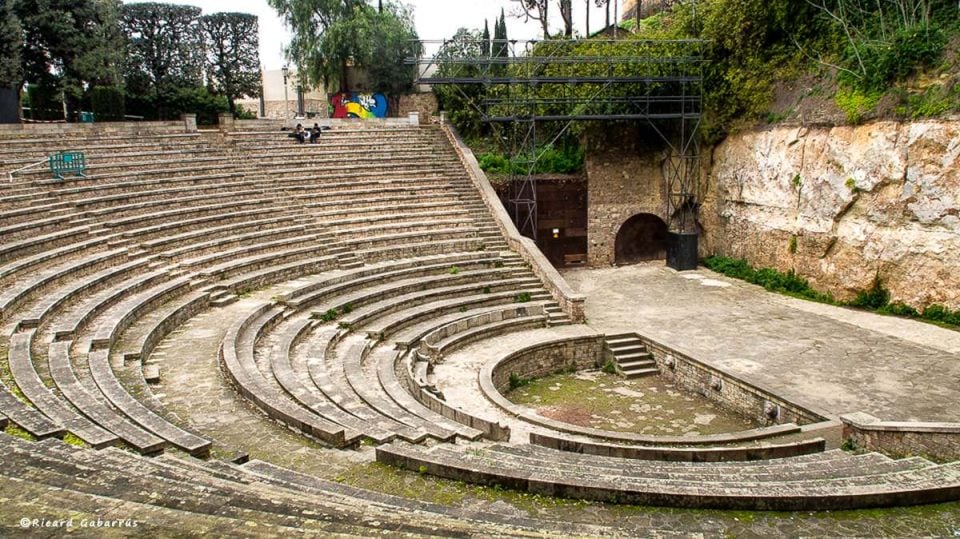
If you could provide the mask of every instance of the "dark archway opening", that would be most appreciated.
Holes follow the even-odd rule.
[[[639,214],[630,218],[620,229],[616,237],[615,250],[615,264],[621,265],[653,260],[665,260],[668,242],[668,228],[665,222],[657,216],[650,214]]]

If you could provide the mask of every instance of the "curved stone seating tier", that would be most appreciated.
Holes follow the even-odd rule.
[[[345,333],[341,330],[320,327],[314,329],[313,335],[309,337],[305,350],[293,357],[293,365],[302,380],[310,380],[315,388],[321,392],[327,399],[367,424],[376,426],[402,439],[416,443],[421,442],[427,438],[427,433],[403,424],[372,409],[356,394],[346,380],[342,362],[334,355],[334,348]]]
[[[166,445],[164,441],[128,421],[126,417],[104,404],[84,388],[74,371],[70,356],[71,341],[51,343],[48,350],[48,358],[51,376],[63,396],[78,410],[96,424],[116,435],[125,443],[141,454],[155,454],[163,451]]]
[[[270,217],[259,219],[249,219],[257,213],[248,214],[248,218],[238,222],[223,224],[222,218],[212,222],[215,226],[207,227],[192,225],[189,231],[173,234],[168,234],[156,239],[144,241],[137,237],[139,247],[151,251],[159,252],[162,259],[178,259],[190,253],[201,254],[211,249],[217,249],[225,246],[242,242],[292,233],[304,233],[308,227],[292,215],[276,216],[272,211],[262,211],[259,215],[270,215]]]
[[[89,227],[82,227],[78,229],[67,231],[63,234],[37,237],[33,242],[15,242],[1,247],[10,247],[12,252],[18,246],[23,252],[19,258],[9,257],[10,262],[0,266],[0,280],[10,278],[21,272],[30,271],[36,271],[52,262],[62,260],[75,253],[86,251],[92,251],[101,246],[107,245],[110,240],[110,236],[98,237],[87,240],[83,239],[89,235]],[[45,242],[43,238],[50,238],[49,244]],[[13,243],[20,244],[15,247]]]
[[[399,349],[406,349],[412,347],[419,347],[421,340],[427,335],[441,326],[457,322],[469,317],[481,316],[504,309],[504,303],[485,305],[458,311],[420,320],[415,320],[390,335],[390,341]],[[532,300],[522,304],[524,309],[541,310],[555,304],[552,300]]]
[[[118,249],[98,253],[80,260],[67,262],[19,279],[13,283],[0,294],[0,316],[7,316],[9,312],[27,300],[65,278],[82,276],[98,270],[106,266],[126,260],[128,253],[126,249]]]
[[[124,294],[121,290],[117,297],[109,298],[110,307],[99,316],[100,320],[89,342],[89,350],[110,349],[119,335],[124,331],[142,314],[155,307],[192,290],[193,286],[188,278],[179,278],[170,281],[166,281],[132,295]]]
[[[469,253],[455,253],[430,257],[412,258],[372,265],[368,265],[358,269],[341,272],[334,276],[298,288],[279,297],[280,302],[298,310],[308,307],[335,293],[342,293],[377,283],[381,284],[403,277],[420,277],[450,272],[450,268],[457,267],[466,270],[476,267],[489,267],[495,265],[500,258],[497,254],[488,252],[473,252]]]
[[[508,441],[510,437],[510,428],[499,423],[478,417],[448,404],[436,394],[430,391],[416,382],[412,370],[413,361],[410,351],[401,351],[395,360],[392,370],[402,388],[418,402],[426,408],[444,417],[463,425],[481,431],[484,437],[496,441]],[[389,373],[384,373],[384,367],[381,367],[381,379],[394,377]],[[385,384],[389,391],[389,386]]]
[[[103,288],[117,281],[122,280],[138,270],[144,270],[150,261],[141,259],[114,266],[74,281],[71,285],[65,288],[61,287],[53,294],[49,294],[44,297],[27,312],[21,315],[20,324],[21,328],[37,327],[63,305],[78,298],[85,293],[89,293],[94,290]],[[149,286],[165,276],[162,272],[155,272],[143,278],[137,279],[137,286],[132,288]],[[130,291],[129,287],[124,289]]]
[[[347,431],[342,427],[306,410],[287,398],[281,391],[270,385],[269,380],[260,373],[253,355],[257,335],[262,332],[267,325],[277,323],[283,314],[283,310],[266,304],[233,323],[227,331],[220,348],[220,358],[225,372],[241,394],[261,408],[271,418],[336,447],[345,447],[352,443],[356,443],[358,437],[351,432],[351,439],[348,443]]]
[[[248,199],[226,203],[209,203],[196,206],[180,207],[120,218],[114,218],[101,224],[129,238],[138,231],[146,231],[156,233],[166,230],[177,229],[181,227],[189,227],[191,221],[203,219],[215,220],[224,213],[233,212],[243,213],[256,211],[267,212],[272,210],[272,203],[276,201],[269,197]],[[127,230],[127,227],[137,227]]]
[[[792,458],[722,467],[714,463],[669,463],[654,461],[644,466],[642,461],[593,456],[579,460],[576,467],[558,466],[553,459],[557,452],[546,450],[523,454],[519,452],[535,446],[494,447],[473,451],[447,445],[426,448],[396,442],[376,448],[377,461],[450,479],[505,487],[537,494],[628,504],[747,510],[799,510],[850,509],[939,502],[956,499],[960,492],[960,464],[938,466],[920,459],[891,460],[876,454],[857,456],[843,455],[839,465],[832,461],[807,465],[791,479],[782,479],[790,470]],[[819,453],[814,457],[836,459],[833,454]],[[777,463],[774,471],[764,467],[771,462]]]
[[[216,275],[210,277],[217,280],[206,289],[212,292],[227,291],[234,293],[243,290],[248,290],[266,286],[307,275],[314,274],[329,270],[339,265],[339,258],[333,255],[314,257],[296,260],[282,264],[270,265],[271,259],[268,259],[254,269],[249,269],[245,272],[230,278],[222,278]]]
[[[444,355],[456,349],[485,338],[496,336],[506,332],[547,326],[547,319],[541,304],[513,307],[483,312],[450,322],[435,328],[420,338],[419,352],[421,357],[431,358],[434,363],[440,361]]]
[[[17,414],[15,409],[4,408],[3,412],[29,432],[33,433],[32,428],[39,428],[41,433],[50,436],[65,429],[91,446],[97,448],[116,444],[119,440],[115,435],[92,422],[69,406],[46,385],[37,372],[31,357],[31,349],[35,332],[31,330],[21,333],[16,333],[10,336],[10,347],[8,360],[10,371],[18,387],[26,397],[49,421],[44,421],[34,417],[24,417],[29,414]],[[24,422],[19,422],[22,417]]]
[[[304,380],[310,380],[302,375],[307,372],[306,358],[293,353],[294,343],[304,337],[311,329],[313,322],[309,319],[301,319],[289,325],[283,332],[276,353],[268,355],[271,370],[279,383],[295,400],[319,415],[352,431],[356,432],[377,443],[383,443],[391,441],[399,435],[393,430],[398,426],[396,422],[383,418],[379,420],[362,419],[339,407],[337,403],[327,399],[312,383],[308,385]]]
[[[687,447],[682,448],[657,446],[650,447],[627,445],[605,444],[586,439],[576,439],[566,436],[554,435],[532,432],[529,443],[557,450],[599,456],[648,460],[699,462],[747,461],[776,459],[826,451],[826,441],[821,438],[804,439],[780,444],[765,443],[751,446]]]
[[[138,323],[148,322],[141,331],[137,332],[131,329],[124,333],[122,341],[113,349],[119,349],[121,360],[126,361],[142,361],[149,357],[156,345],[169,334],[171,330],[203,310],[209,307],[211,303],[211,292],[202,290],[192,292],[177,298],[139,318]]]
[[[169,251],[159,254],[160,258],[183,270],[207,267],[222,267],[225,262],[251,256],[273,253],[289,253],[292,257],[294,253],[305,252],[311,254],[318,253],[317,245],[330,238],[322,234],[308,233],[308,228],[304,226],[295,226],[284,229],[256,232],[238,236],[228,236],[209,242],[178,250]]]
[[[27,432],[35,438],[40,440],[53,437],[62,439],[67,433],[66,429],[51,420],[36,408],[30,406],[18,399],[6,384],[0,381],[0,414],[5,415],[7,419]]]
[[[74,308],[51,322],[53,341],[71,340],[96,317],[130,294],[136,293],[150,287],[156,286],[165,282],[167,275],[166,270],[156,270],[151,272],[140,274],[114,286],[103,290],[83,300]]]
[[[91,230],[90,226],[81,225],[45,234],[34,234],[29,237],[15,239],[4,236],[0,236],[3,242],[0,246],[0,262],[5,262],[16,257],[22,257],[35,254],[39,251],[61,246],[89,236]]]
[[[417,416],[430,423],[440,426],[447,430],[456,432],[458,437],[469,440],[476,440],[483,436],[485,432],[468,423],[457,422],[455,418],[450,418],[422,404],[403,388],[397,376],[397,370],[400,366],[404,352],[392,350],[385,346],[377,346],[369,353],[367,361],[375,366],[377,379],[379,386],[392,401],[405,410]]]
[[[143,405],[125,390],[110,367],[107,350],[100,350],[88,353],[88,363],[92,377],[102,393],[108,401],[130,419],[148,432],[164,440],[174,446],[192,455],[200,457],[208,455],[212,442],[176,426]]]
[[[444,506],[373,492],[317,478],[256,460],[240,465],[212,461],[200,462],[164,455],[149,460],[114,448],[100,451],[70,447],[58,441],[27,442],[0,433],[0,450],[6,456],[0,478],[5,486],[27,476],[31,480],[17,487],[36,509],[53,518],[61,515],[63,497],[69,496],[74,515],[85,508],[89,514],[103,514],[120,504],[133,504],[152,515],[152,522],[167,522],[170,529],[201,529],[236,530],[248,528],[250,520],[258,522],[257,533],[295,533],[322,536],[372,536],[388,532],[419,537],[485,535],[526,535],[548,533],[597,534],[592,526],[523,517],[493,508],[481,513],[471,508]]]
[[[295,214],[291,211],[278,211],[273,208],[266,207],[257,209],[233,210],[223,208],[218,212],[182,220],[175,219],[150,226],[118,232],[118,236],[129,242],[138,242],[142,248],[152,250],[168,248],[203,237],[225,231],[241,230],[251,223],[255,223],[295,219]]]
[[[480,283],[481,291],[487,281],[511,278],[514,274],[513,269],[501,268],[490,268],[494,259],[488,258],[477,264],[472,264],[467,261],[459,262],[463,267],[458,273],[451,273],[452,266],[445,264],[437,264],[418,267],[409,267],[382,273],[369,273],[361,277],[333,283],[328,286],[284,300],[286,304],[299,310],[309,308],[326,311],[330,308],[341,310],[348,305],[353,308],[364,306],[374,302],[406,294],[440,289],[439,294],[444,294],[442,288]]]
[[[343,370],[346,380],[353,390],[368,406],[387,417],[423,431],[431,437],[441,441],[453,441],[458,431],[427,421],[420,417],[399,406],[383,392],[382,388],[378,383],[375,375],[369,376],[364,371],[364,362],[373,343],[369,340],[356,337],[347,337],[339,347],[341,350]]]

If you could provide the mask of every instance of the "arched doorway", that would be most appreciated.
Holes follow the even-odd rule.
[[[615,245],[615,264],[621,265],[653,260],[662,260],[666,258],[666,254],[668,238],[668,227],[662,219],[652,214],[641,213],[633,216],[622,225],[617,235]]]

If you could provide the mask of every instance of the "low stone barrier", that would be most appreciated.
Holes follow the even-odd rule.
[[[884,421],[866,413],[860,412],[843,416],[839,417],[843,424],[843,437],[857,447],[881,452],[893,457],[919,456],[940,462],[948,462],[960,459],[960,423],[930,422],[908,422]]]
[[[686,390],[695,392],[728,408],[750,417],[763,425],[794,423],[801,426],[830,421],[831,417],[826,413],[809,409],[778,396],[773,392],[745,381],[693,358],[684,353],[641,335],[640,339],[653,356],[662,375],[672,380],[674,384]]]
[[[471,150],[463,142],[452,126],[444,124],[442,128],[458,155],[470,178],[507,241],[509,246],[522,257],[562,309],[575,323],[583,321],[585,317],[585,296],[574,291],[539,249],[534,241],[521,235],[516,228]]]

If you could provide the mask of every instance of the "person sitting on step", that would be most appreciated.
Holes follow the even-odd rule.
[[[316,143],[319,139],[322,131],[318,123],[315,123],[311,130],[310,129],[311,141],[312,143]]]
[[[302,125],[298,123],[294,130],[290,135],[290,137],[295,138],[299,143],[303,144],[309,137],[309,132],[305,131]]]

